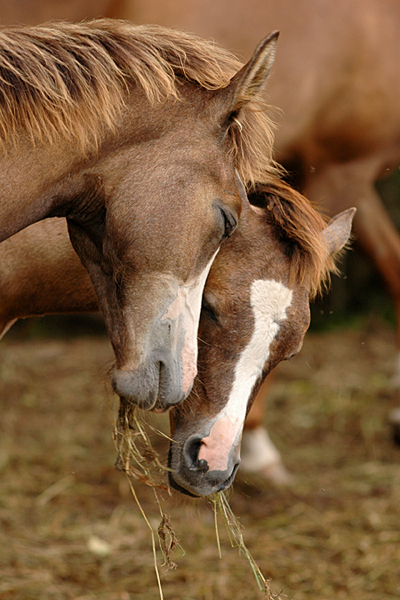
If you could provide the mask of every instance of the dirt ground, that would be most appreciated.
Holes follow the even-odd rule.
[[[322,333],[308,333],[302,353],[280,368],[268,405],[267,427],[296,481],[287,488],[276,488],[258,476],[239,475],[229,500],[242,525],[246,544],[276,594],[287,600],[382,600],[400,597],[400,449],[393,444],[387,420],[388,411],[400,404],[400,394],[390,390],[389,380],[394,364],[394,332],[380,322],[369,322],[353,330],[343,329]],[[129,490],[124,475],[113,469],[116,454],[112,439],[114,402],[104,383],[113,358],[106,338],[92,337],[33,340],[6,337],[0,345],[0,600],[158,600],[159,594],[154,570],[150,533]],[[222,522],[220,526],[222,555],[219,559],[211,504],[206,501],[189,501],[175,495],[162,503],[181,542],[173,557],[178,568],[168,572],[159,567],[165,600],[262,600],[248,561],[231,547]],[[157,529],[160,518],[151,489],[137,483],[136,489],[150,523]]]

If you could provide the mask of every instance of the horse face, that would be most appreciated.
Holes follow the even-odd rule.
[[[236,228],[245,192],[234,170],[233,143],[228,133],[232,120],[260,90],[272,64],[276,39],[274,35],[259,46],[252,60],[235,75],[228,86],[214,91],[183,83],[180,91],[181,101],[166,101],[149,106],[142,93],[130,101],[120,127],[123,134],[117,145],[114,138],[102,146],[103,158],[85,174],[90,178],[97,178],[105,209],[101,219],[101,235],[88,223],[70,221],[70,234],[74,247],[90,275],[96,291],[116,356],[116,367],[113,374],[113,386],[116,393],[143,408],[164,410],[182,401],[189,393],[197,371],[197,333],[203,289],[209,270],[222,242]]]
[[[207,284],[199,333],[199,377],[189,398],[172,413],[174,435],[170,453],[171,485],[182,491],[197,496],[207,495],[224,489],[232,483],[240,461],[240,445],[244,421],[258,387],[271,369],[282,360],[288,359],[300,350],[304,336],[309,324],[309,301],[307,292],[304,288],[289,287],[284,273],[280,268],[272,269],[270,264],[265,264],[256,277],[254,271],[243,268],[233,277],[234,273],[224,273],[224,280],[229,282],[229,288],[221,287],[222,280],[215,281],[213,272]],[[226,253],[221,251],[221,255],[216,258],[217,265],[226,260]],[[282,261],[280,267],[285,264],[285,257],[281,256]],[[251,260],[257,260],[253,253]],[[228,288],[230,299],[226,298]]]
[[[194,118],[194,111],[187,107],[185,113],[188,126],[182,127],[182,110],[175,122],[172,115],[162,137],[139,144],[135,143],[106,158],[96,173],[101,182],[105,206],[101,247],[97,244],[89,225],[84,228],[71,223],[70,232],[74,245],[94,283],[116,357],[116,365],[113,375],[113,385],[116,393],[146,409],[163,410],[183,400],[190,392],[197,370],[197,335],[203,289],[211,265],[221,244],[236,228],[245,194],[243,187],[239,187],[237,178],[224,144],[209,133],[210,125],[206,118]]]
[[[308,290],[297,283],[288,284],[290,268],[287,248],[257,209],[244,210],[237,233],[225,243],[215,261],[206,286],[199,332],[199,375],[189,399],[171,412],[171,427],[173,435],[170,451],[170,481],[172,486],[184,493],[196,496],[208,495],[227,488],[233,480],[240,461],[240,444],[245,417],[262,379],[281,361],[288,359],[300,350],[310,319]],[[348,239],[353,213],[344,215],[344,227],[338,222],[320,232],[320,239],[327,252],[336,252]]]
[[[197,334],[203,290],[209,270],[223,240],[235,231],[241,210],[241,199],[233,170],[229,166],[222,153],[215,148],[208,152],[209,159],[205,162],[206,148],[194,148],[191,142],[186,145],[184,157],[173,155],[171,135],[166,141],[158,144],[157,160],[153,165],[147,156],[135,163],[151,165],[150,172],[143,185],[138,185],[138,171],[124,178],[123,191],[130,190],[135,203],[135,212],[130,223],[133,244],[111,244],[111,240],[120,240],[119,225],[122,221],[126,230],[129,220],[121,216],[119,209],[121,202],[114,200],[115,213],[110,215],[110,241],[109,252],[125,267],[119,275],[118,292],[119,311],[118,327],[112,327],[118,338],[113,343],[117,361],[113,376],[113,384],[116,392],[123,397],[141,398],[140,386],[145,382],[152,382],[152,390],[141,403],[144,408],[166,409],[184,399],[190,391],[197,371]]]

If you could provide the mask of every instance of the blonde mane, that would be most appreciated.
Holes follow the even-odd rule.
[[[141,86],[150,104],[168,99],[179,99],[179,82],[183,80],[208,90],[220,89],[227,86],[231,77],[243,66],[232,54],[213,43],[188,34],[155,26],[135,26],[127,22],[107,19],[98,19],[86,23],[76,24],[57,22],[34,27],[11,27],[0,29],[0,141],[4,149],[17,144],[21,138],[27,138],[33,143],[55,143],[60,137],[75,142],[83,152],[95,148],[106,130],[113,129],[133,86]],[[250,103],[241,113],[239,123],[233,119],[230,132],[236,168],[245,182],[264,181],[275,168],[272,158],[272,143],[271,124],[265,111]]]
[[[284,244],[290,263],[290,281],[306,287],[312,298],[329,286],[331,274],[338,271],[333,259],[329,254],[323,235],[323,231],[327,225],[327,221],[315,207],[301,194],[282,181],[273,177],[269,183],[256,185],[253,191],[249,196],[250,201],[265,209],[267,219],[275,230],[279,238]]]

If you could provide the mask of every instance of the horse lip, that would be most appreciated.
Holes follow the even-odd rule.
[[[128,370],[115,368],[111,377],[111,381],[114,392],[140,408],[149,411],[164,412],[183,401],[186,396],[181,392],[180,394],[178,389],[170,391],[171,385],[171,381],[167,382],[163,373],[165,367],[160,360],[157,364],[157,375],[153,370],[152,381],[153,386],[148,388],[146,392],[142,392],[139,380],[140,377],[146,381],[149,377],[145,370],[141,375],[134,370]]]
[[[200,496],[189,491],[185,488],[180,485],[175,481],[171,472],[170,471],[168,475],[169,479],[169,483],[172,488],[181,493],[193,498],[199,498]]]
[[[184,494],[194,498],[198,498],[210,495],[214,493],[218,493],[228,488],[233,483],[239,466],[238,462],[234,467],[230,476],[226,480],[222,482],[217,485],[213,485],[212,482],[207,482],[205,483],[211,487],[205,493],[196,491],[194,491],[192,486],[190,491],[186,488],[177,483],[173,476],[172,471],[168,474],[170,486],[174,489]]]
[[[240,463],[238,462],[234,467],[232,472],[228,479],[221,483],[219,487],[219,488],[215,491],[220,492],[228,488],[233,482],[235,478],[237,471],[239,467]]]

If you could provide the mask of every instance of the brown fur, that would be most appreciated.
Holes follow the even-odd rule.
[[[52,313],[83,312],[97,310],[97,300],[88,275],[75,253],[68,238],[66,224],[63,220],[47,219],[24,230],[0,244],[0,337],[11,320]],[[271,227],[275,237],[280,240],[287,249],[289,283],[305,287],[312,296],[321,291],[328,282],[330,274],[336,270],[333,258],[328,255],[321,235],[326,223],[324,219],[303,196],[285,183],[276,178],[265,184],[256,185],[249,198],[252,203],[264,209],[262,213]]]
[[[62,137],[78,144],[84,153],[97,145],[107,129],[113,129],[125,105],[127,93],[132,86],[140,86],[151,104],[174,98],[180,100],[179,82],[183,79],[197,84],[204,89],[213,90],[224,88],[242,65],[232,54],[213,43],[191,35],[155,26],[134,26],[124,21],[100,19],[82,24],[55,23],[34,27],[13,27],[0,30],[0,138],[4,147],[18,143],[22,133],[33,142],[54,143]],[[262,180],[273,170],[271,123],[265,111],[259,110],[256,105],[244,110],[240,123],[234,120],[229,130],[236,166],[242,178],[247,181]]]

